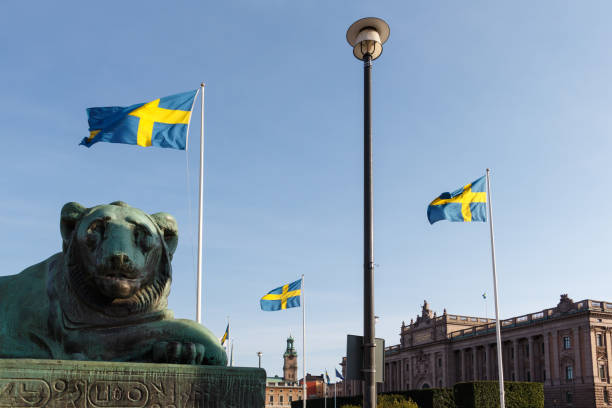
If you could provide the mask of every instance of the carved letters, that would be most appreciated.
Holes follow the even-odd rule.
[[[161,369],[151,369],[145,370],[123,369],[118,372],[95,369],[73,372],[69,369],[57,367],[45,370],[11,369],[4,371],[0,359],[0,408],[194,408],[211,406],[232,408],[236,407],[252,407],[263,408],[264,400],[265,374],[255,369],[234,369],[212,373],[194,372],[184,372],[180,369],[165,371]],[[89,363],[78,363],[84,365]]]

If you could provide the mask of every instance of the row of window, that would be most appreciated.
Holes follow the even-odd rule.
[[[567,381],[568,380],[573,380],[573,366],[571,365],[567,365],[565,371]],[[599,370],[599,376],[601,380],[607,379],[606,378],[606,369],[605,364],[601,364],[598,366]]]
[[[605,338],[603,333],[597,333],[596,336],[596,345],[599,347],[604,347],[605,345]],[[564,336],[563,339],[563,348],[567,350],[571,348],[571,338],[568,336]]]
[[[272,403],[274,402],[274,397],[275,396],[271,395],[269,397],[269,402]],[[280,397],[279,395],[279,403],[283,403],[284,401],[282,394]],[[288,398],[288,402],[292,402],[293,401],[292,396],[289,396]]]

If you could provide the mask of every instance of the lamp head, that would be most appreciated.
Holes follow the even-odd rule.
[[[373,17],[359,19],[349,27],[346,36],[348,42],[353,48],[353,54],[358,59],[363,60],[366,55],[370,55],[372,60],[376,59],[381,55],[383,47],[382,46],[388,39],[390,32],[389,26],[384,20]]]

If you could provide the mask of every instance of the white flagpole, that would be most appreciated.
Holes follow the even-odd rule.
[[[502,345],[501,340],[501,324],[499,316],[499,309],[498,296],[495,251],[492,212],[492,207],[490,189],[490,169],[486,168],[487,195],[489,218],[492,260],[493,281],[494,289],[494,296],[496,319],[496,332],[497,348],[498,370],[499,384],[500,406],[501,408],[505,408],[505,399],[503,375]]]
[[[303,369],[303,408],[306,408],[307,393],[306,376],[306,360],[305,356],[306,352],[305,353],[306,348],[305,346],[306,342],[305,329],[305,306],[304,283],[304,275],[302,275],[301,280],[301,303],[303,314],[303,365],[302,363]]]
[[[325,376],[324,379],[324,408],[327,408],[327,384]]]
[[[201,92],[201,110],[200,153],[199,193],[199,206],[198,229],[198,249],[197,272],[197,290],[196,313],[196,320],[198,323],[202,323],[201,309],[202,285],[202,235],[203,213],[203,180],[204,144],[204,90],[205,84],[202,82],[200,86]]]
[[[231,317],[227,316],[227,325],[228,335],[227,342],[228,340],[227,347],[228,351],[230,351],[230,355],[229,366],[233,366],[233,344],[231,341],[231,335],[230,318]]]

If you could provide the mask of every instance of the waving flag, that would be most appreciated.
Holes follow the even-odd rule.
[[[274,289],[269,292],[261,298],[260,303],[261,309],[265,311],[275,311],[300,306],[300,300],[302,279],[296,281]]]
[[[448,220],[454,222],[466,222],[479,221],[486,222],[486,186],[485,175],[471,183],[453,192],[447,192],[443,193],[429,204],[427,211],[427,215],[430,225],[441,220]]]
[[[142,146],[153,146],[185,150],[187,135],[187,130],[197,90],[194,90],[157,99],[151,102],[137,104],[126,107],[117,106],[107,107],[93,107],[87,109],[90,135],[82,140],[80,144],[89,147],[98,142],[104,142],[130,144]]]
[[[221,345],[222,345],[228,340],[229,336],[229,322],[226,328],[226,330],[224,334],[220,340]]]

